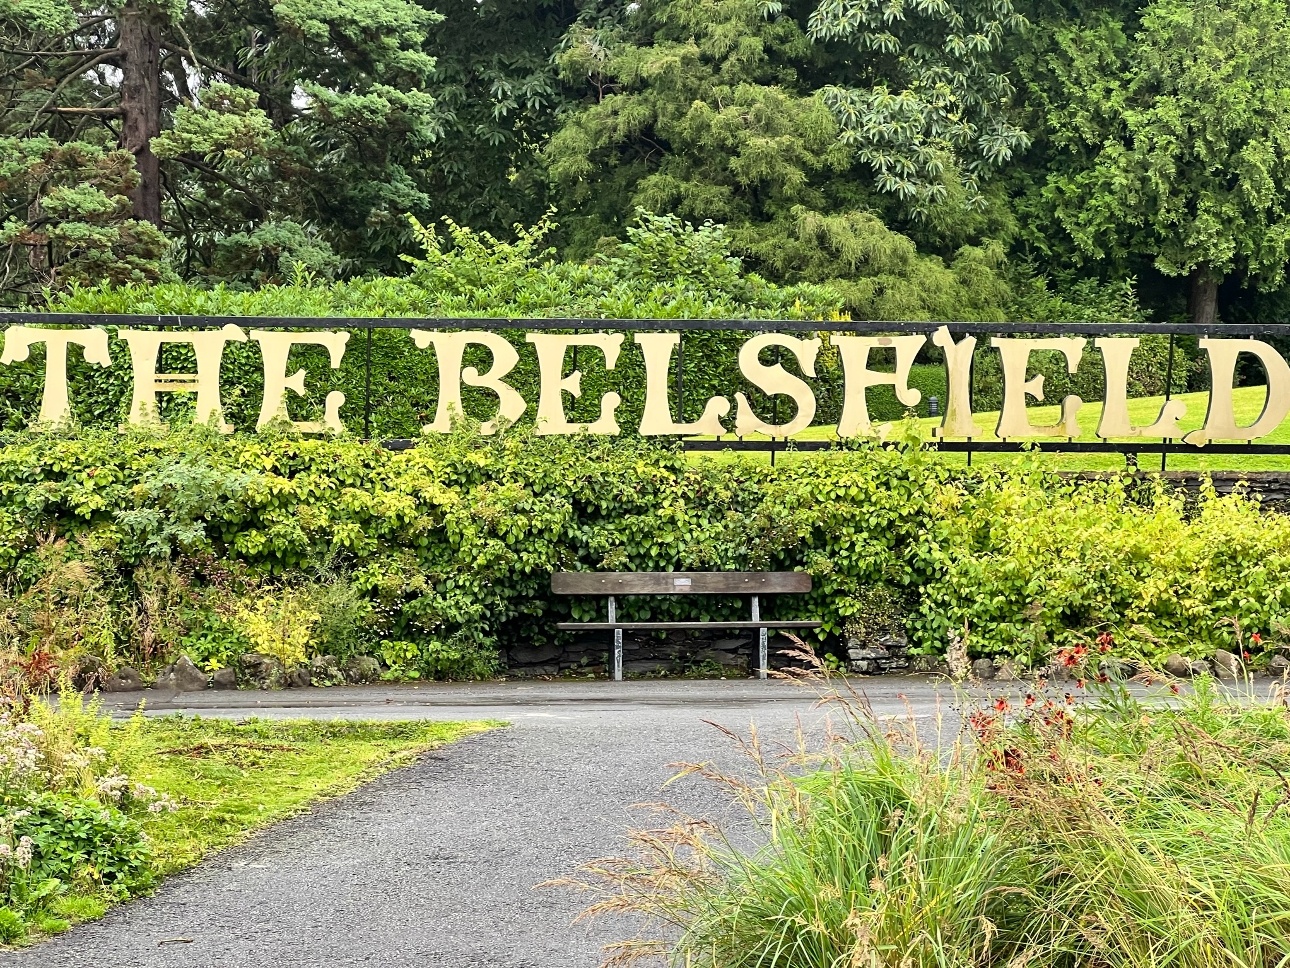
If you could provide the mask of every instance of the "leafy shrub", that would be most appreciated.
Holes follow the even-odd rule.
[[[373,654],[380,637],[380,631],[387,623],[372,600],[361,593],[347,575],[324,568],[320,579],[309,587],[310,606],[318,616],[311,640],[311,650],[314,654],[329,655],[342,662],[352,656]]]
[[[151,854],[138,823],[118,808],[87,799],[63,797],[45,794],[27,799],[19,813],[25,814],[15,824],[14,833],[19,839],[28,838],[32,845],[33,859],[25,873],[26,877],[41,883],[51,879],[68,884],[86,883],[104,886],[135,886],[145,873]]]
[[[241,655],[255,651],[255,646],[243,633],[242,628],[229,619],[215,612],[205,612],[192,629],[178,641],[176,651],[188,656],[199,668],[210,672],[233,666]]]
[[[936,397],[942,414],[944,413],[948,395],[948,380],[943,363],[930,364],[915,364],[910,368],[908,385],[919,390],[922,396],[920,402],[915,409],[919,416],[929,416],[929,398]],[[904,420],[910,409],[898,400],[893,387],[884,385],[870,388],[867,393],[867,402],[870,419],[875,422]]]
[[[553,226],[545,220],[532,228],[519,227],[513,243],[447,222],[444,237],[418,225],[415,230],[424,254],[408,258],[410,275],[330,283],[302,274],[290,285],[268,285],[253,290],[173,284],[72,289],[56,298],[50,308],[56,312],[336,317],[340,328],[345,317],[414,317],[760,318],[823,319],[836,315],[842,299],[830,289],[814,285],[778,286],[743,270],[722,227],[642,213],[625,240],[587,263],[558,261],[542,241]],[[371,336],[372,437],[413,438],[433,419],[437,404],[437,369],[432,351],[417,349],[405,329],[376,329]],[[334,389],[347,396],[340,415],[350,429],[363,428],[366,337],[356,332],[339,369],[333,371],[325,349],[303,345],[292,352],[292,366],[305,368],[312,398],[289,403],[297,420],[321,417],[321,401]],[[755,402],[764,398],[749,386],[731,387],[741,333],[693,332],[684,337],[685,416],[695,420],[708,397],[742,388]],[[128,367],[98,368],[73,353],[68,361],[72,411],[88,426],[114,426],[128,414],[131,389]],[[644,363],[629,338],[612,372],[584,353],[581,360],[583,396],[569,408],[576,420],[610,390],[624,398],[617,414],[625,427],[639,419],[644,399]],[[263,362],[257,345],[248,342],[227,344],[222,363],[225,418],[241,430],[255,426],[263,385]],[[29,361],[0,367],[0,427],[16,430],[28,425],[39,411],[45,350],[36,346]],[[522,328],[502,333],[520,349],[520,362],[507,378],[528,401],[537,401],[538,367]],[[168,372],[190,372],[196,363],[191,347],[163,347],[162,362]],[[165,394],[161,404],[161,417],[181,421],[193,413],[190,395]],[[468,412],[490,413],[497,401],[485,390],[466,386],[462,399]],[[109,326],[111,359],[128,360],[129,351]],[[466,353],[465,365],[486,366],[487,350],[475,346]],[[158,483],[183,486],[195,471],[177,470],[179,481]],[[213,496],[238,481],[213,481]]]
[[[975,654],[1000,654],[1035,662],[1059,648],[1089,643],[1096,634],[1106,630],[1124,647],[1155,662],[1173,652],[1210,656],[1216,648],[1241,649],[1240,628],[1249,633],[1271,630],[1290,609],[1290,520],[1261,512],[1256,501],[1237,495],[1219,499],[1208,489],[1195,509],[1187,509],[1181,496],[1156,486],[1144,493],[1120,477],[1075,484],[1034,468],[1019,474],[984,475],[973,489],[950,488],[932,535],[941,565],[936,581],[923,585],[917,621],[923,643],[935,642],[953,629],[967,628],[969,646]]]
[[[283,587],[272,595],[262,595],[252,602],[242,604],[236,613],[237,628],[254,651],[276,658],[287,670],[302,664],[307,660],[306,648],[313,637],[315,627],[322,617],[312,606],[307,597],[291,587]]]
[[[815,578],[812,594],[768,602],[770,617],[822,619],[822,637],[904,630],[917,651],[939,655],[953,634],[964,635],[971,653],[1038,661],[1056,649],[1089,643],[1102,632],[1151,659],[1173,651],[1200,657],[1258,632],[1270,644],[1290,605],[1290,518],[1263,514],[1252,499],[1205,494],[1194,508],[1164,490],[1140,488],[1123,477],[1072,483],[1027,464],[1012,472],[957,472],[912,441],[888,448],[871,444],[767,465],[735,460],[692,460],[673,449],[638,440],[540,437],[516,430],[488,439],[467,432],[429,438],[401,453],[343,438],[241,437],[178,430],[168,433],[21,435],[0,450],[0,560],[9,562],[0,616],[35,614],[8,643],[22,661],[75,671],[89,650],[97,662],[156,663],[183,650],[208,669],[228,664],[247,648],[267,649],[295,662],[316,654],[378,656],[392,677],[488,675],[502,665],[504,644],[552,642],[559,620],[591,618],[599,602],[551,596],[548,577],[554,570],[807,570]],[[161,480],[175,462],[206,480],[241,478],[238,488],[197,516],[185,502],[162,502],[137,482]],[[626,600],[621,611],[626,619],[740,618],[747,604],[736,597]],[[46,605],[51,562],[91,555],[95,607],[69,610],[65,596]],[[153,541],[137,525],[142,504],[165,535],[190,529],[183,541]],[[168,569],[180,574],[170,587],[157,577]],[[53,536],[33,547],[31,534]]]
[[[33,545],[29,535],[8,546],[0,555],[14,562],[6,580],[0,582],[0,650],[24,654],[33,673],[42,666],[42,657],[58,656],[63,666],[113,664],[123,630],[120,615],[114,607],[113,571],[110,556],[94,546],[92,535],[79,535],[72,543],[63,538],[46,538]]]
[[[24,937],[27,922],[72,888],[110,891],[122,896],[148,885],[151,848],[136,818],[141,812],[168,809],[168,801],[126,775],[138,754],[139,720],[116,730],[94,705],[85,706],[77,694],[65,690],[56,708],[39,701],[28,705],[24,716],[15,707],[0,712],[0,913],[0,941],[13,942]]]

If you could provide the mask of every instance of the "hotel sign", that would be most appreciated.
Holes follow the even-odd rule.
[[[943,351],[949,388],[936,438],[979,438],[971,408],[971,369],[975,354],[997,352],[1003,373],[1003,403],[995,434],[1005,440],[1079,436],[1076,416],[1084,401],[1071,394],[1060,401],[1061,421],[1042,427],[1031,422],[1029,404],[1044,400],[1043,376],[1030,376],[1032,353],[1045,350],[1059,352],[1071,374],[1090,353],[1104,370],[1106,395],[1096,433],[1099,438],[1161,438],[1202,446],[1213,440],[1252,441],[1271,433],[1290,413],[1290,365],[1272,345],[1259,339],[1203,337],[1198,341],[1212,377],[1207,411],[1199,429],[1183,431],[1184,403],[1169,399],[1149,424],[1133,425],[1128,412],[1128,373],[1140,338],[1130,335],[1069,336],[964,335],[964,329],[984,333],[987,324],[956,324],[957,339],[948,326],[916,325],[926,331],[890,335],[854,332],[858,327],[897,329],[901,324],[782,324],[804,335],[766,331],[781,324],[760,322],[738,351],[738,371],[743,380],[768,396],[783,395],[793,402],[791,419],[773,423],[740,391],[709,398],[697,420],[679,420],[672,407],[673,365],[686,327],[724,328],[719,321],[580,322],[580,328],[636,329],[625,332],[551,332],[552,320],[514,342],[499,334],[503,321],[436,320],[444,329],[415,328],[404,321],[363,321],[407,330],[413,348],[434,355],[440,377],[435,418],[423,428],[426,433],[446,433],[463,409],[463,387],[480,387],[497,400],[490,413],[471,413],[485,434],[532,414],[538,434],[617,434],[627,431],[647,436],[764,435],[786,439],[812,425],[817,410],[812,383],[825,338],[837,349],[845,391],[836,433],[845,439],[881,433],[869,417],[867,390],[890,385],[900,403],[912,408],[921,402],[921,392],[907,383],[916,355],[929,343]],[[38,423],[55,426],[75,420],[69,393],[68,355],[77,351],[99,368],[128,367],[132,387],[129,423],[153,422],[164,394],[194,394],[196,419],[233,432],[221,405],[220,365],[228,343],[255,342],[262,356],[264,389],[256,427],[285,419],[301,433],[342,432],[343,392],[326,393],[321,420],[293,422],[287,415],[288,398],[307,395],[305,370],[289,371],[288,359],[294,346],[325,348],[332,368],[339,368],[351,342],[351,332],[317,326],[301,332],[291,320],[273,320],[273,330],[248,319],[194,329],[112,326],[127,349],[122,359],[112,355],[105,325],[67,325],[77,317],[33,316],[4,329],[0,366],[29,360],[34,347],[44,347],[45,371]],[[574,423],[566,414],[567,399],[581,396],[581,370],[566,371],[578,352],[595,355],[596,365],[612,371],[627,352],[641,355],[645,404],[637,425],[624,427],[616,414],[622,399],[615,391],[602,394],[594,421]],[[1259,360],[1269,380],[1263,413],[1250,424],[1238,424],[1231,394],[1242,355]],[[508,380],[523,351],[535,355],[539,375],[537,400],[526,399]],[[159,373],[161,349],[168,344],[187,344],[197,362],[190,373]],[[463,362],[473,347],[482,347],[492,359],[485,372]],[[793,366],[762,362],[768,348]],[[895,362],[892,370],[877,369],[879,352]],[[504,321],[505,328],[523,330],[527,321]],[[39,317],[40,323],[60,321],[58,328],[25,322]],[[728,328],[752,330],[754,323],[737,323]],[[488,328],[460,328],[483,322]]]

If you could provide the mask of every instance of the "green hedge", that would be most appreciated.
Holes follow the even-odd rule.
[[[1270,643],[1290,604],[1290,521],[1239,497],[1205,499],[1194,514],[1164,493],[1130,491],[1120,478],[1075,486],[1036,469],[952,477],[933,453],[906,446],[800,456],[772,467],[735,460],[697,460],[636,440],[536,438],[518,431],[487,440],[464,433],[430,439],[403,453],[345,439],[307,440],[272,435],[219,437],[200,429],[169,434],[24,435],[0,449],[0,642],[25,650],[46,649],[71,662],[158,662],[181,650],[214,667],[252,647],[301,659],[312,653],[379,655],[391,676],[478,676],[496,670],[502,645],[551,641],[558,620],[588,617],[598,602],[552,598],[548,583],[553,569],[807,569],[816,579],[812,595],[775,601],[777,617],[823,617],[825,640],[878,624],[871,611],[899,600],[913,646],[934,655],[964,627],[973,654],[1037,657],[1109,630],[1127,648],[1156,658],[1170,651],[1204,655],[1257,631]],[[627,618],[737,617],[742,601],[630,599],[623,606]],[[275,624],[309,629],[307,644],[273,639]]]
[[[837,315],[842,297],[828,288],[810,285],[778,286],[742,269],[720,226],[692,226],[671,217],[644,215],[622,244],[590,262],[560,262],[540,243],[548,225],[520,231],[517,242],[505,242],[452,225],[446,241],[420,229],[425,255],[409,259],[411,274],[322,284],[303,276],[293,283],[248,290],[182,284],[75,289],[54,299],[51,310],[69,313],[246,316],[249,330],[257,317],[335,317],[340,330],[346,318],[410,317],[740,319],[824,319]],[[406,330],[377,330],[372,334],[371,361],[372,437],[413,438],[435,416],[439,381],[433,351],[416,349]],[[294,349],[290,365],[307,370],[308,400],[291,397],[289,407],[295,419],[316,419],[328,392],[340,389],[347,397],[340,414],[348,430],[363,431],[366,370],[365,333],[354,329],[341,368],[333,372],[321,346]],[[764,398],[738,377],[737,354],[746,334],[696,331],[684,335],[685,418],[697,420],[708,397],[742,390],[767,411]],[[594,420],[602,394],[614,390],[624,399],[617,416],[626,430],[638,423],[645,390],[643,359],[627,334],[616,368],[608,372],[599,353],[588,348],[579,356],[583,395],[567,407],[572,420]],[[87,365],[76,351],[71,354],[69,377],[74,415],[85,425],[114,426],[128,414],[130,389],[127,347],[113,336],[109,345],[114,366],[107,370]],[[230,343],[225,348],[222,381],[227,420],[240,429],[254,428],[263,388],[262,358],[255,343]],[[0,426],[12,430],[27,426],[39,411],[44,349],[37,346],[30,361],[0,368]],[[520,349],[520,362],[507,379],[529,403],[531,420],[539,394],[536,358],[519,327],[504,334]],[[820,399],[821,419],[835,419],[841,404],[835,354],[824,354],[821,385],[835,388]],[[496,398],[484,390],[466,387],[462,397],[468,412],[482,420],[496,409]],[[192,372],[192,351],[180,345],[163,348],[161,372]],[[163,417],[191,414],[191,394],[163,397]],[[464,364],[487,368],[490,355],[477,346],[468,352]]]
[[[831,288],[810,285],[778,286],[743,270],[720,226],[692,226],[674,218],[644,214],[622,242],[588,262],[558,261],[541,243],[548,224],[519,230],[516,242],[506,242],[450,224],[446,240],[419,228],[424,255],[410,258],[410,275],[321,284],[304,275],[292,283],[249,290],[181,284],[74,289],[53,299],[52,310],[71,313],[247,317],[246,330],[260,317],[336,317],[338,329],[354,317],[546,317],[696,319],[826,319],[838,317],[842,297]],[[439,377],[432,350],[418,350],[405,330],[374,330],[371,343],[371,437],[412,438],[435,416]],[[690,330],[684,337],[684,419],[697,419],[709,397],[744,391],[761,413],[772,412],[766,400],[738,376],[737,353],[747,334]],[[363,432],[367,350],[364,331],[354,330],[341,367],[333,372],[323,348],[303,346],[293,351],[291,365],[307,370],[308,399],[288,398],[295,419],[316,419],[329,391],[345,393],[342,419],[353,433]],[[644,395],[643,359],[628,335],[615,370],[606,371],[598,352],[586,349],[578,359],[584,395],[568,407],[572,420],[594,420],[604,392],[620,394],[619,423],[628,433],[638,422]],[[85,425],[113,427],[128,414],[130,389],[127,347],[111,335],[112,368],[89,367],[75,350],[68,364],[73,412]],[[1078,291],[1075,304],[1040,289],[1017,305],[1018,319],[1142,320],[1131,287]],[[255,427],[263,385],[261,356],[255,343],[229,343],[224,354],[223,381],[226,418],[241,430]],[[28,426],[39,411],[44,366],[43,347],[35,347],[28,362],[0,367],[0,428],[14,430]],[[1102,398],[1101,355],[1090,349],[1073,378],[1055,353],[1036,353],[1031,370],[1043,373],[1049,401],[1075,391],[1089,401]],[[1130,374],[1131,397],[1164,391],[1167,340],[1145,335]],[[837,353],[826,344],[817,364],[817,425],[837,421],[841,409],[843,384]],[[1002,387],[997,354],[979,339],[974,376],[974,407],[981,412],[1000,408]],[[928,343],[910,377],[923,394],[920,416],[933,394],[945,405],[946,381],[939,350]],[[508,379],[529,403],[531,420],[538,396],[537,358],[519,329],[505,333],[520,349],[520,362]],[[888,386],[869,391],[871,414],[878,421],[899,420],[907,411]],[[161,372],[188,372],[193,368],[192,352],[181,345],[164,348]],[[487,391],[467,387],[462,396],[468,412],[483,420],[497,403]],[[192,395],[163,395],[163,417],[191,414]],[[465,365],[488,366],[488,352],[478,346],[466,355]],[[1184,388],[1189,364],[1180,358],[1175,369],[1175,390]],[[874,367],[893,364],[886,354],[874,353]]]

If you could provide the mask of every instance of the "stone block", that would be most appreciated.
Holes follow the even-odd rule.
[[[510,663],[511,667],[547,664],[559,658],[563,651],[562,647],[553,643],[548,643],[543,645],[525,645],[514,647],[509,650]],[[603,644],[595,647],[602,651],[607,647]]]
[[[311,683],[320,686],[334,685],[343,682],[345,677],[335,657],[330,655],[315,655],[310,661],[309,671]]]
[[[346,663],[344,669],[345,678],[352,683],[359,684],[375,682],[380,679],[380,667],[378,661],[372,656],[355,656]]]
[[[181,692],[201,691],[208,688],[209,682],[207,674],[197,668],[188,656],[183,655],[174,663],[161,671],[155,684],[155,688]]]
[[[240,659],[242,678],[254,688],[267,689],[277,689],[285,687],[285,672],[280,661],[270,656],[257,653],[246,653]]]
[[[300,688],[310,686],[312,682],[310,667],[302,665],[292,669],[287,674],[287,686]]]
[[[1243,665],[1238,655],[1226,650],[1217,650],[1214,656],[1213,665],[1216,677],[1223,680],[1234,680],[1240,678],[1244,675]]]
[[[104,679],[100,688],[102,692],[129,692],[142,690],[144,685],[141,675],[137,670],[129,666],[124,666],[115,672],[110,674]]]

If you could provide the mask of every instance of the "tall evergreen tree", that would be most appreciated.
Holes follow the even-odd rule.
[[[1143,261],[1167,277],[1186,280],[1190,317],[1201,324],[1216,319],[1218,285],[1229,276],[1267,289],[1283,284],[1290,243],[1290,65],[1284,53],[1290,44],[1290,15],[1283,0],[1153,0],[1139,10],[1099,12],[1078,21],[1057,21],[1049,25],[1047,43],[1022,64],[1030,97],[1044,129],[1046,166],[1035,208],[1052,216],[1035,222],[1039,235],[1067,234],[1079,256],[1094,265],[1129,273]]]
[[[409,213],[432,219],[446,213],[488,228],[537,216],[544,202],[525,175],[559,103],[550,49],[575,16],[571,0],[519,4],[513,0],[441,0],[437,5],[408,0],[338,0],[322,5],[305,0],[129,0],[119,8],[78,0],[10,0],[0,11],[0,133],[22,140],[39,138],[132,155],[131,220],[156,225],[180,241],[177,263],[184,272],[253,282],[281,276],[292,262],[323,272],[396,269],[410,241]],[[17,189],[32,179],[10,179],[9,236],[29,235],[32,198]],[[41,157],[43,140],[21,156]],[[507,190],[519,178],[524,191]]]
[[[882,295],[899,290],[911,316],[929,316],[948,302],[971,316],[978,301],[998,306],[995,295],[982,299],[959,292],[955,274],[921,257],[900,230],[939,241],[939,253],[953,260],[960,245],[984,235],[996,213],[979,196],[984,171],[1006,156],[971,134],[1004,111],[999,78],[967,79],[944,96],[936,89],[934,57],[916,44],[891,51],[893,66],[923,56],[924,66],[882,80],[872,65],[883,59],[862,53],[867,29],[852,28],[847,8],[757,0],[647,0],[591,7],[566,38],[557,57],[565,81],[583,89],[582,105],[568,113],[544,152],[576,250],[589,250],[637,207],[728,224],[736,246],[761,269],[783,279],[817,281],[883,276]],[[902,91],[899,113],[920,118],[859,119],[854,108],[862,84]],[[942,68],[971,61],[984,70],[996,50],[968,46],[940,59]],[[975,92],[966,123],[945,130],[940,119],[968,90]],[[873,286],[849,289],[852,312],[870,312]],[[944,282],[957,296],[947,300],[945,290],[918,299],[930,277]],[[963,252],[991,274],[999,253]],[[910,19],[958,17],[939,8],[921,11],[910,8]],[[889,109],[883,97],[874,97],[871,112]],[[1025,137],[1012,131],[1016,147]]]

